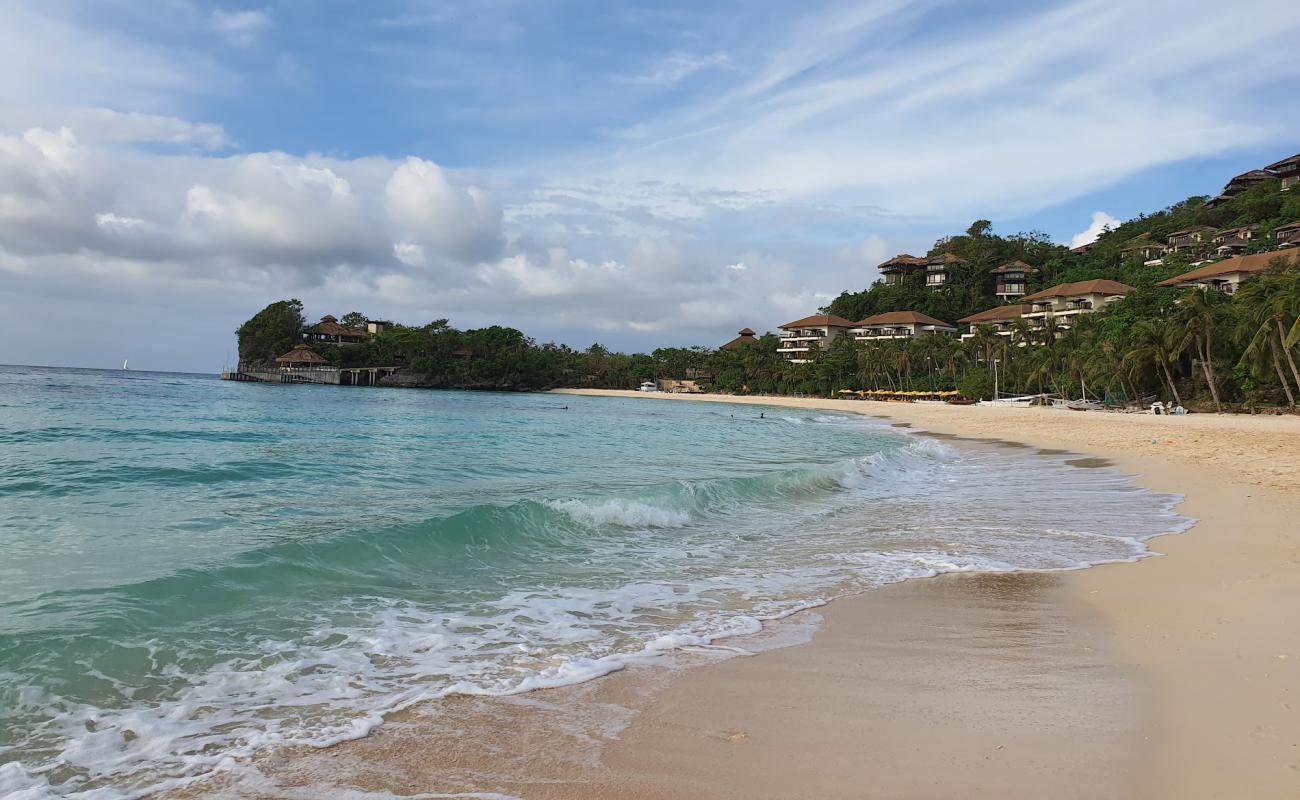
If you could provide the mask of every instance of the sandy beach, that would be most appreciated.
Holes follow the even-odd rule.
[[[1292,798],[1300,796],[1300,562],[1300,418],[1197,415],[1178,417],[804,399],[581,392],[634,397],[649,402],[729,402],[846,411],[888,418],[891,424],[973,447],[1014,448],[1031,457],[1065,458],[1079,469],[1112,467],[1136,476],[1137,486],[1185,496],[1179,512],[1198,521],[1187,533],[1152,540],[1157,557],[1072,572],[946,575],[889,586],[799,615],[740,647],[761,652],[745,658],[685,653],[676,668],[634,667],[593,682],[506,698],[460,698],[403,711],[367,738],[323,750],[285,750],[260,761],[267,785],[201,783],[199,796],[311,796],[326,786],[363,792],[537,798],[1006,798]],[[768,650],[761,638],[783,635],[800,643]]]
[[[943,631],[922,621],[964,578],[918,582],[833,604],[813,643],[695,671],[673,685],[610,751],[607,761],[632,782],[656,787],[644,796],[781,797],[792,774],[821,781],[819,797],[994,797],[1038,794],[1067,797],[1216,798],[1287,798],[1300,796],[1300,627],[1300,417],[1194,415],[1179,417],[828,400],[651,395],[656,398],[786,405],[880,415],[917,429],[975,439],[1008,440],[1105,459],[1146,488],[1185,495],[1178,511],[1199,521],[1188,533],[1151,542],[1161,557],[1061,574],[1033,593],[1070,632],[1066,641],[1094,654],[1083,660],[1046,657],[1043,642],[1004,643],[1003,656],[1021,650],[1004,668],[1014,684],[1041,678],[1061,719],[1040,728],[1043,692],[1007,693],[1005,683],[971,684],[970,670],[988,668],[988,653],[966,654],[937,647]],[[861,696],[872,692],[887,650],[906,640],[921,641],[891,666],[924,669],[888,679],[906,684],[907,696],[891,696],[888,720],[915,719],[938,707],[945,710],[915,742],[889,725],[851,746],[836,746],[835,739],[876,728],[866,720],[855,732],[842,713],[806,714],[808,707],[877,709]],[[882,637],[882,603],[898,603],[890,593],[915,599],[906,612],[923,622]],[[970,711],[973,694],[1003,701],[1008,693],[1019,721]],[[1043,623],[1040,608],[1002,605],[1001,611],[1027,626]],[[746,735],[722,748],[703,733],[723,722]],[[1124,672],[1133,695],[1118,714],[1111,671]],[[1099,685],[1095,693],[1070,684],[1091,663]],[[1120,747],[1089,740],[1079,748],[1071,735],[1090,728]],[[800,660],[819,665],[788,680]],[[787,702],[754,703],[765,692]],[[801,709],[803,714],[773,712],[777,705]],[[980,603],[967,603],[962,612],[977,615]],[[846,685],[861,687],[858,697],[845,696]],[[935,647],[932,660],[914,651]]]

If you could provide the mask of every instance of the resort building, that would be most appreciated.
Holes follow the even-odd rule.
[[[858,342],[897,339],[909,339],[927,332],[942,333],[956,333],[956,326],[915,311],[898,311],[874,315],[856,323],[852,332]]]
[[[1168,249],[1176,253],[1196,249],[1206,240],[1207,236],[1213,235],[1214,229],[1208,226],[1198,225],[1171,233],[1167,238]]]
[[[1274,230],[1274,242],[1276,246],[1280,248],[1300,245],[1300,221],[1296,221],[1279,227]]]
[[[1160,286],[1179,288],[1200,288],[1206,290],[1222,291],[1229,294],[1233,294],[1244,280],[1269,268],[1272,261],[1280,258],[1295,262],[1297,251],[1279,253],[1275,252],[1259,253],[1237,257],[1207,265],[1161,282]]]
[[[927,260],[906,254],[900,254],[881,264],[878,268],[884,276],[884,282],[888,285],[893,285],[901,283],[906,275],[927,269]]]
[[[731,350],[736,349],[744,345],[753,344],[758,341],[756,337],[755,333],[752,329],[745,327],[740,330],[736,338],[720,346],[719,350]]]
[[[1234,177],[1227,183],[1221,194],[1213,198],[1206,203],[1206,207],[1212,208],[1264,182],[1276,178],[1274,174],[1264,169],[1255,169]]]
[[[945,253],[938,256],[929,258],[926,262],[926,286],[932,289],[941,288],[947,281],[949,268],[967,265],[966,261],[951,253]]]
[[[366,322],[366,331],[370,334],[379,334],[393,327],[394,323],[388,320],[368,320]]]
[[[331,315],[327,315],[321,318],[320,322],[308,329],[304,336],[305,341],[316,343],[351,344],[359,343],[365,339],[370,332],[365,328],[356,328],[346,327],[339,324],[337,318]]]
[[[1258,231],[1258,225],[1245,225],[1219,231],[1213,238],[1216,255],[1222,258],[1243,254]]]
[[[1021,304],[998,307],[971,315],[958,320],[958,324],[967,326],[967,330],[961,335],[962,341],[974,336],[976,328],[982,325],[990,325],[999,335],[1010,336],[1015,322],[1021,319],[1025,313],[1030,310],[1030,306]]]
[[[1022,261],[1018,260],[1000,266],[990,271],[995,277],[995,295],[1003,300],[1019,297],[1025,294],[1028,275],[1037,274],[1038,270]]]
[[[1097,242],[1096,241],[1072,248],[1068,251],[1076,255],[1085,255],[1093,250],[1097,246]]]
[[[780,326],[780,342],[777,352],[784,359],[792,363],[807,363],[814,360],[819,352],[827,347],[840,335],[846,333],[855,327],[855,323],[837,316],[823,314],[806,317]]]
[[[1276,162],[1265,167],[1267,171],[1280,178],[1282,191],[1288,191],[1300,183],[1300,153],[1289,158]]]
[[[1121,256],[1124,261],[1140,261],[1144,264],[1155,265],[1159,263],[1166,252],[1166,247],[1161,243],[1151,240],[1148,234],[1143,234],[1129,241],[1120,251]]]
[[[1023,301],[1031,307],[1021,315],[1035,328],[1043,327],[1047,318],[1055,318],[1061,327],[1068,327],[1078,315],[1097,311],[1135,291],[1134,287],[1111,280],[1095,279],[1086,281],[1058,285],[1024,297]]]

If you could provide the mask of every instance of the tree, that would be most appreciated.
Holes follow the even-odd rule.
[[[302,302],[297,299],[276,301],[267,306],[239,327],[236,331],[240,363],[269,362],[288,351],[301,342],[305,323]]]
[[[357,311],[351,311],[346,314],[340,319],[339,324],[344,327],[361,329],[359,328],[365,328],[368,320],[367,316]]]
[[[1195,288],[1186,291],[1180,301],[1179,316],[1189,332],[1213,400],[1217,412],[1223,410],[1213,360],[1216,324],[1219,316],[1218,309],[1225,300],[1219,293]]]

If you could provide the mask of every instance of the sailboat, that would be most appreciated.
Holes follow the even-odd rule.
[[[129,370],[129,359],[124,359],[124,361],[121,370],[125,371]]]

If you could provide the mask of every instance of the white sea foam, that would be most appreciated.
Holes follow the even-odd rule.
[[[574,499],[546,501],[548,506],[567,515],[579,523],[592,526],[611,525],[632,528],[644,527],[653,528],[675,528],[687,525],[692,521],[689,513],[669,508],[662,508],[639,502],[614,499],[602,501],[589,501]]]
[[[454,694],[508,695],[585,681],[684,649],[721,647],[740,655],[745,649],[716,644],[722,639],[761,632],[763,623],[823,604],[833,597],[903,580],[946,573],[1073,568],[1146,556],[1145,538],[1187,527],[1170,509],[1176,498],[1158,498],[1128,489],[1125,478],[1101,471],[1077,471],[1057,460],[961,451],[933,439],[911,438],[904,445],[826,467],[842,488],[828,495],[811,493],[805,505],[752,501],[693,518],[686,510],[630,499],[548,500],[548,507],[592,529],[614,527],[663,533],[618,537],[599,569],[603,579],[580,586],[545,580],[479,598],[470,606],[443,608],[389,598],[353,598],[345,622],[328,613],[294,639],[259,641],[253,654],[236,656],[198,672],[171,674],[184,688],[151,703],[112,708],[35,698],[58,712],[35,736],[64,743],[48,763],[0,766],[0,794],[26,800],[56,796],[117,800],[199,775],[234,769],[266,745],[291,743],[325,746],[367,735],[393,710]],[[77,779],[51,787],[44,773],[55,766],[76,769]],[[1088,508],[1085,520],[1072,509]]]

